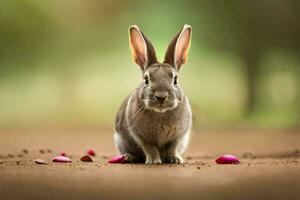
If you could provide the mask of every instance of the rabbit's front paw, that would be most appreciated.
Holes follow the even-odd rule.
[[[125,156],[124,163],[143,163],[144,161],[144,159],[140,157],[133,155],[129,153],[126,153]]]
[[[171,155],[173,156],[168,156],[168,160],[167,158],[168,162],[168,163],[175,164],[179,164],[183,163],[183,158],[182,160],[181,156]]]
[[[161,164],[162,162],[160,158],[159,157],[157,158],[153,158],[147,157],[145,164]]]

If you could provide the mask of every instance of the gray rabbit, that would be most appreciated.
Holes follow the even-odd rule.
[[[181,156],[186,149],[189,142],[191,125],[192,125],[192,114],[188,98],[183,93],[178,83],[177,74],[181,66],[187,62],[188,53],[191,41],[191,35],[192,31],[191,26],[185,25],[175,38],[171,42],[168,47],[163,63],[158,62],[155,51],[151,43],[139,29],[137,25],[129,26],[129,37],[132,54],[135,63],[139,65],[142,71],[143,76],[143,80],[139,85],[125,100],[122,104],[116,116],[115,127],[116,132],[114,136],[116,146],[119,152],[125,155],[125,162],[132,163],[144,163],[148,164],[171,163],[184,163]]]

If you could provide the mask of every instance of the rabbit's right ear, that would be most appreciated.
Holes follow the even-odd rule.
[[[143,71],[147,66],[153,65],[151,64],[157,63],[157,59],[155,51],[151,43],[144,35],[139,29],[138,25],[133,25],[129,27],[129,41],[133,59],[134,59],[134,62],[140,66]]]
[[[173,66],[178,70],[180,69],[181,65],[185,64],[187,62],[189,49],[190,48],[191,40],[192,29],[190,25],[185,24],[182,29],[173,39],[169,45],[166,53],[164,63],[167,63]]]

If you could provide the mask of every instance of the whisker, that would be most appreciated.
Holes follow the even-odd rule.
[[[128,120],[130,124],[134,118],[137,117],[138,114],[142,112],[141,111],[146,107],[144,105],[136,111],[132,116],[131,114],[131,116]]]

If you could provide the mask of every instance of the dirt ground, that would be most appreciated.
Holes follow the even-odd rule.
[[[112,137],[113,131],[95,128],[85,129],[74,129],[4,130],[0,132],[0,200],[25,199],[214,199],[228,200],[239,199],[257,200],[262,199],[300,199],[300,131],[221,131],[200,131],[193,134],[189,149],[184,156],[187,163],[180,165],[157,165],[153,166],[126,164],[107,164],[107,159],[115,153]],[[233,154],[240,158],[242,164],[234,165],[217,165],[214,161],[216,157],[223,154]],[[72,157],[73,162],[68,164],[52,163],[51,159],[63,151]],[[79,159],[88,148],[93,148],[97,154],[92,163],[82,163]],[[49,161],[49,165],[38,165],[33,162],[37,157]]]

